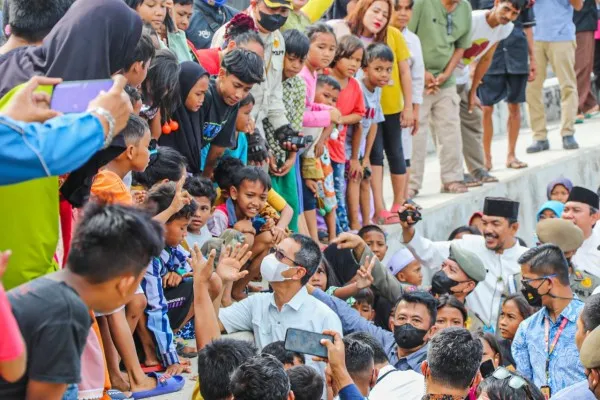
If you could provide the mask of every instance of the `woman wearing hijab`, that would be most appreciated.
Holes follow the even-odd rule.
[[[205,94],[208,89],[209,81],[209,76],[207,71],[199,65],[193,62],[185,62],[180,65],[181,69],[179,76],[179,80],[181,97],[181,104],[174,113],[173,118],[179,125],[179,129],[168,135],[161,135],[159,141],[159,145],[171,147],[177,150],[186,157],[188,164],[188,171],[194,174],[200,173],[202,140],[202,127],[203,125],[202,114],[200,110],[203,104]]]

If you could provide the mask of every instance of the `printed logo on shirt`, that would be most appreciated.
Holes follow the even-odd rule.
[[[206,30],[200,30],[198,33],[199,36],[204,39],[208,39],[209,38],[211,34],[210,31]]]
[[[204,124],[203,135],[203,140],[207,142],[209,142],[213,140],[221,131],[222,130],[222,126],[226,124],[227,121],[223,121],[222,124],[207,122]]]
[[[463,57],[463,63],[466,65],[470,64],[477,56],[485,51],[489,44],[489,40],[485,38],[473,40],[472,45],[469,49],[465,50]]]
[[[363,118],[372,120],[375,118],[376,110],[377,109],[373,108],[367,107],[366,110],[365,117]]]

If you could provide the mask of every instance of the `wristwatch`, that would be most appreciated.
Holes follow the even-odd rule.
[[[105,109],[100,107],[91,110],[90,113],[95,113],[104,118],[105,118],[109,126],[109,130],[107,135],[106,135],[104,144],[103,148],[108,148],[113,140],[114,134],[115,124],[115,120],[111,114]]]

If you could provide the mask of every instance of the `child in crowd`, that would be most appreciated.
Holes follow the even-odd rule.
[[[366,225],[359,230],[357,234],[363,239],[370,249],[381,262],[384,259],[388,249],[386,233],[377,225]]]
[[[246,98],[253,86],[263,81],[264,65],[262,58],[252,51],[240,48],[236,48],[224,55],[219,72],[216,79],[211,79],[208,91],[202,108],[203,122],[201,163],[204,176],[211,178],[218,160],[223,154],[226,148],[235,147],[236,127],[236,120],[240,101]]]
[[[566,178],[559,178],[550,182],[547,186],[547,196],[548,200],[554,200],[558,201],[565,204],[573,187],[572,181]]]
[[[393,275],[402,283],[417,286],[421,286],[423,277],[421,269],[422,268],[420,262],[414,258],[413,254],[407,248],[403,248],[394,253],[388,264],[388,269],[392,275]]]
[[[333,192],[333,179],[331,175],[326,176],[321,164],[330,169],[331,163],[328,151],[325,146],[334,127],[341,119],[341,115],[335,106],[340,88],[338,83],[334,79],[330,84],[320,83],[318,72],[327,68],[333,59],[337,43],[336,38],[331,27],[324,23],[316,23],[308,28],[306,32],[310,42],[308,53],[303,68],[300,73],[306,84],[305,110],[303,120],[303,133],[305,137],[313,137],[313,142],[302,155],[302,170],[303,186],[302,190],[304,210],[303,217],[307,225],[308,233],[314,240],[318,241],[316,210],[318,206],[326,221],[330,241],[334,239],[336,235],[334,210],[337,203],[334,196],[325,197],[327,182]],[[329,100],[328,105],[325,99]]]
[[[223,155],[223,158],[233,158],[241,160],[244,165],[247,165],[248,149],[248,141],[247,134],[254,134],[254,124],[251,115],[255,102],[253,95],[250,92],[240,103],[236,121],[236,125],[235,130],[236,134],[235,141],[235,147],[226,149]]]
[[[284,59],[282,88],[283,86],[283,101],[286,112],[286,117],[295,131],[301,131],[303,126],[304,108],[306,93],[306,85],[303,79],[297,76],[302,68],[309,49],[309,39],[302,33],[295,29],[290,29],[283,34],[286,52]],[[298,232],[298,216],[302,211],[300,207],[298,182],[296,170],[296,152],[286,151],[282,146],[275,134],[275,129],[267,119],[263,124],[266,138],[271,152],[270,167],[270,172],[273,189],[281,195],[295,212],[289,225],[289,229]]]
[[[549,200],[543,204],[539,209],[536,215],[536,221],[540,221],[541,219],[556,218],[561,218],[564,209],[564,205],[562,202],[554,200]]]
[[[207,224],[212,216],[213,208],[216,197],[216,192],[211,182],[207,178],[194,176],[187,178],[185,183],[184,188],[193,198],[197,205],[197,209],[188,226],[188,232],[186,241],[189,249],[196,245],[200,248],[209,240],[213,238],[208,228]]]
[[[121,133],[125,142],[126,150],[113,160],[107,164],[105,168],[98,172],[94,179],[91,189],[92,196],[105,203],[116,203],[126,205],[133,205],[133,199],[130,190],[125,184],[123,180],[128,173],[133,172],[143,172],[146,168],[149,162],[149,147],[151,138],[149,126],[142,118],[132,114],[125,129]]]
[[[369,177],[371,173],[370,164],[370,157],[379,124],[385,120],[381,105],[381,96],[382,88],[388,84],[392,72],[394,57],[392,50],[385,43],[370,44],[367,49],[366,66],[361,70],[362,76],[359,81],[363,93],[366,110],[365,116],[361,121],[363,133],[363,137],[360,143],[359,154],[363,171],[363,177],[360,184],[360,208],[363,224],[367,224],[371,219],[371,186]],[[361,223],[353,217],[358,215],[358,193],[351,193],[350,188],[356,189],[355,185],[349,186],[348,198],[349,212],[351,229],[355,230],[360,229]],[[352,126],[348,130],[346,145],[346,155],[350,158],[354,139]]]
[[[187,173],[186,166],[186,160],[179,152],[169,147],[159,147],[150,150],[149,161],[146,168],[143,172],[134,172],[132,177],[133,181],[132,191],[141,192],[141,197],[145,199],[147,191],[157,184],[171,181],[176,182],[180,181]]]
[[[358,311],[361,316],[367,320],[372,322],[375,317],[375,310],[374,308],[375,298],[374,294],[372,290],[368,288],[364,288],[359,291],[354,297],[354,304],[351,306]]]
[[[149,191],[146,203],[147,208],[157,215],[164,213],[170,214],[165,222],[165,247],[158,257],[154,257],[148,266],[142,282],[142,287],[146,295],[148,304],[146,309],[147,321],[147,328],[153,335],[160,361],[170,375],[172,370],[179,369],[179,361],[178,352],[183,356],[189,356],[192,351],[176,347],[173,332],[182,328],[193,316],[193,281],[189,279],[192,269],[188,263],[189,254],[181,245],[187,234],[187,228],[197,209],[197,205],[193,199],[188,199],[187,203],[174,201],[181,196],[181,188],[183,181],[160,184]]]
[[[340,83],[341,89],[336,105],[342,116],[339,123],[344,126],[339,132],[337,138],[332,137],[328,140],[327,145],[332,162],[332,166],[334,173],[334,184],[338,205],[336,210],[337,218],[337,232],[345,232],[349,230],[349,219],[346,207],[346,181],[350,188],[350,193],[358,193],[363,172],[359,159],[359,149],[362,136],[362,128],[359,123],[366,113],[362,91],[358,82],[354,76],[365,63],[365,50],[364,45],[360,39],[353,35],[347,35],[342,38],[337,46],[336,53],[331,65],[331,75]],[[345,146],[347,127],[355,125],[351,150],[351,157],[347,161]],[[358,215],[353,215],[352,218],[358,219]],[[346,180],[346,169],[348,171]]]
[[[82,375],[82,354],[91,326],[90,309],[102,312],[109,312],[129,302],[143,277],[146,266],[151,259],[159,254],[163,245],[162,231],[158,223],[151,220],[145,212],[129,207],[117,205],[102,206],[91,202],[84,210],[75,232],[65,268],[52,274],[38,278],[8,292],[8,298],[27,347],[27,367],[24,378],[14,383],[0,379],[0,399],[61,399],[68,386],[79,382]],[[69,386],[69,399],[77,398],[77,386]],[[180,385],[177,390],[181,389],[184,380],[178,378]]]
[[[177,59],[170,50],[163,49],[157,51],[151,63],[147,73],[147,77],[142,84],[141,89],[144,105],[142,108],[140,115],[147,120],[151,128],[152,138],[158,140],[163,133],[171,133],[171,128],[169,122],[171,114],[175,111],[180,104],[180,92],[179,77],[181,68]]]
[[[134,52],[123,70],[123,74],[127,80],[128,84],[135,88],[139,88],[146,78],[148,73],[148,70],[156,52],[151,37],[147,34],[142,34],[142,35],[136,47]]]
[[[287,234],[284,227],[278,226],[271,218],[263,218],[260,213],[267,201],[267,194],[271,187],[270,177],[260,168],[247,166],[237,170],[233,175],[232,185],[229,189],[229,196],[224,203],[216,207],[212,218],[209,227],[213,236],[220,236],[227,228],[232,228],[242,233],[246,238],[245,242],[251,249],[253,257],[248,267],[249,273],[243,278],[233,284],[232,296],[236,301],[246,297],[245,289],[249,282],[258,277],[261,262],[268,252],[273,244],[278,244]]]
[[[305,365],[305,355],[301,353],[291,351],[285,349],[285,341],[276,341],[269,344],[262,349],[261,354],[269,354],[273,356],[279,360],[284,366],[286,370],[295,366],[301,365]]]

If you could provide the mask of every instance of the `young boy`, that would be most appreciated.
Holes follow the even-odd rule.
[[[106,167],[99,172],[94,179],[91,189],[92,196],[106,203],[116,203],[126,205],[133,205],[133,199],[129,189],[125,184],[123,180],[130,172],[144,172],[149,162],[150,156],[148,148],[151,140],[150,129],[146,121],[140,117],[132,114],[129,118],[127,126],[122,132],[126,147],[126,150],[113,160],[106,165]]]
[[[225,203],[216,207],[211,220],[210,229],[213,236],[220,236],[226,229],[231,228],[239,231],[246,237],[245,241],[251,248],[253,258],[249,266],[249,274],[233,284],[232,297],[236,300],[240,300],[246,297],[245,291],[247,284],[258,276],[261,262],[273,244],[279,243],[286,235],[285,231],[280,227],[272,225],[272,221],[260,216],[260,211],[264,208],[267,201],[267,194],[271,187],[270,177],[260,168],[251,166],[242,168],[234,173],[229,195]]]
[[[212,216],[213,208],[216,197],[216,193],[211,182],[205,177],[188,177],[183,188],[192,196],[198,207],[188,226],[188,232],[186,241],[189,249],[196,245],[200,248],[209,240],[213,238],[207,225],[208,222]]]
[[[14,49],[25,46],[36,46],[41,44],[45,36],[47,36],[54,26],[64,15],[75,0],[55,0],[41,1],[5,0],[3,11],[3,34],[9,38],[0,49],[0,54],[5,54]]]
[[[423,276],[421,270],[421,265],[419,261],[415,259],[411,252],[407,249],[403,248],[394,253],[388,264],[388,269],[392,275],[394,275],[400,282],[415,286],[421,286]]]
[[[386,235],[384,231],[380,227],[376,225],[367,225],[362,228],[357,233],[366,243],[371,250],[377,257],[379,261],[383,260],[386,254],[388,249]]]
[[[123,74],[127,80],[128,84],[138,89],[147,76],[148,70],[156,52],[151,36],[149,34],[143,33],[135,49],[130,58],[127,59]]]
[[[371,222],[371,185],[369,177],[371,173],[370,162],[371,151],[377,134],[378,124],[386,120],[381,107],[381,97],[382,87],[388,85],[392,71],[394,59],[394,55],[391,49],[384,43],[371,44],[367,49],[367,64],[359,73],[358,80],[362,90],[366,109],[365,115],[361,121],[363,135],[360,143],[359,156],[363,169],[363,176],[360,183],[360,199],[353,193],[349,193],[348,198],[349,216],[351,229],[357,230],[362,226],[358,220],[358,207],[359,203],[363,225]],[[354,130],[349,127],[346,138],[346,154],[349,159],[352,151],[353,134]],[[347,188],[355,190],[352,184]],[[379,215],[380,210],[376,210],[375,215]]]
[[[331,242],[336,236],[336,216],[335,211],[337,204],[335,194],[331,161],[326,144],[333,130],[333,125],[327,128],[304,128],[304,136],[310,135],[316,138],[316,143],[309,147],[302,156],[302,176],[304,185],[303,190],[304,215],[310,235],[315,241],[319,240],[317,229],[316,207],[320,208],[319,213],[324,217],[328,232],[328,241]],[[340,84],[331,75],[318,75],[314,102],[335,108],[341,88]]]
[[[7,294],[26,345],[28,361],[24,379],[12,384],[0,379],[0,399],[61,399],[68,385],[78,383],[81,378],[81,356],[91,327],[90,309],[102,312],[109,312],[128,303],[143,278],[145,269],[151,258],[159,255],[163,245],[162,230],[159,224],[151,220],[147,213],[133,208],[116,205],[101,206],[91,202],[84,211],[75,232],[65,268],[52,274],[41,277],[14,289]]]
[[[363,288],[354,297],[354,302],[352,307],[357,310],[362,317],[369,321],[373,321],[375,317],[375,311],[374,307],[375,299],[374,295],[371,289],[367,288]]]
[[[285,42],[285,52],[283,71],[283,101],[286,112],[286,117],[294,130],[298,132],[302,130],[306,95],[306,85],[303,79],[298,75],[304,64],[310,45],[308,37],[296,29],[290,29],[283,34]],[[275,130],[272,124],[267,120],[264,124],[265,134],[272,154],[269,172],[272,180],[273,189],[283,196],[294,212],[288,228],[294,232],[298,232],[298,216],[300,212],[299,196],[296,169],[296,152],[286,151],[282,146],[275,134]]]
[[[152,259],[147,268],[142,283],[142,287],[147,297],[148,304],[146,310],[148,330],[153,334],[157,349],[160,362],[167,368],[166,373],[170,374],[174,371],[180,371],[180,365],[173,332],[183,327],[193,316],[193,281],[187,278],[192,270],[188,263],[189,253],[180,246],[187,234],[187,229],[190,222],[197,209],[197,205],[193,199],[178,210],[172,204],[180,189],[176,187],[182,183],[168,182],[155,187],[149,192],[146,206],[157,215],[165,213],[169,214],[165,224],[165,246],[160,255]]]
[[[201,111],[204,122],[202,138],[203,148],[201,154],[201,166],[203,170],[203,175],[211,178],[218,159],[222,156],[226,148],[234,147],[235,131],[239,102],[247,96],[254,85],[263,81],[264,69],[264,62],[256,53],[242,48],[236,48],[224,55],[219,73],[216,78],[211,80]]]

